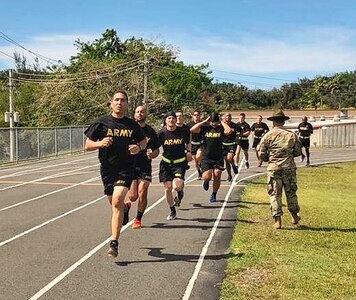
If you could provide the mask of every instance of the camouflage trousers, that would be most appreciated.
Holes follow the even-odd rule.
[[[296,169],[284,169],[286,170],[267,171],[267,187],[268,193],[270,200],[270,205],[272,216],[274,217],[283,215],[282,206],[282,191],[284,187],[286,197],[288,209],[291,213],[296,214],[298,213],[300,209],[296,193],[297,191],[297,186]]]

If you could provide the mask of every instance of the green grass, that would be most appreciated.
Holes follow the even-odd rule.
[[[229,260],[225,279],[222,286],[221,299],[304,299],[356,299],[356,163],[348,163],[298,169],[298,196],[302,219],[299,225],[291,225],[291,217],[285,205],[281,231],[273,229],[265,183],[267,178],[262,177],[249,184],[244,191],[237,214],[238,221],[230,248],[232,256]]]

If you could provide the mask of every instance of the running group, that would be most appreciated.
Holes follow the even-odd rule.
[[[125,116],[128,106],[128,98],[125,91],[121,90],[114,94],[110,102],[111,114],[100,118],[90,125],[85,132],[87,139],[85,145],[86,150],[99,150],[100,170],[105,193],[112,209],[112,218],[111,222],[112,234],[108,255],[114,257],[118,256],[118,243],[121,227],[128,223],[131,203],[138,200],[137,213],[132,226],[133,229],[141,229],[143,216],[147,205],[147,196],[148,188],[152,180],[152,170],[151,161],[159,155],[159,148],[163,150],[159,167],[159,181],[163,184],[165,195],[169,208],[168,220],[174,220],[177,215],[176,207],[179,207],[184,196],[184,186],[185,174],[189,167],[189,162],[193,161],[204,190],[208,191],[212,184],[209,200],[212,204],[217,201],[217,193],[220,187],[222,172],[226,169],[229,183],[233,180],[232,170],[236,176],[242,167],[240,163],[240,154],[245,155],[242,161],[246,168],[250,167],[248,154],[249,144],[249,136],[253,133],[253,143],[252,148],[256,149],[263,135],[269,131],[267,124],[262,121],[262,116],[258,116],[256,121],[251,127],[245,120],[245,113],[240,113],[238,122],[233,122],[231,114],[227,112],[221,116],[216,112],[203,119],[200,111],[194,110],[190,123],[184,124],[183,113],[171,111],[164,116],[163,125],[158,133],[146,123],[147,109],[144,105],[136,107],[133,119]],[[262,162],[256,150],[258,162],[257,166],[261,168]],[[309,151],[306,158],[309,164]]]

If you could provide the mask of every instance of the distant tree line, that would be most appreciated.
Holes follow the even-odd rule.
[[[59,126],[88,124],[99,116],[109,112],[107,103],[116,89],[126,89],[130,96],[130,112],[147,97],[146,104],[149,108],[149,116],[151,123],[160,122],[162,114],[169,110],[180,110],[187,114],[196,109],[206,112],[225,110],[282,108],[289,109],[336,109],[356,107],[356,71],[350,71],[327,76],[319,76],[313,79],[303,78],[294,83],[285,83],[281,87],[268,90],[258,89],[250,89],[241,84],[221,82],[214,82],[207,65],[187,65],[177,60],[178,50],[172,46],[163,43],[159,44],[133,37],[122,42],[115,30],[107,29],[101,37],[91,42],[75,41],[79,53],[71,57],[69,65],[55,65],[42,69],[36,60],[32,66],[28,66],[25,56],[14,53],[16,67],[13,78],[15,110],[19,112],[21,121],[17,126]],[[4,112],[9,110],[8,105],[9,94],[8,89],[8,69],[0,72],[0,127],[9,126],[4,121]]]

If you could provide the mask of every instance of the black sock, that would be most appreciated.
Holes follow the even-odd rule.
[[[174,204],[171,208],[170,206],[171,212],[175,213],[176,211],[175,206]]]
[[[143,215],[143,212],[141,212],[137,211],[136,219],[141,220]]]
[[[212,194],[216,197],[217,192],[213,192]]]

